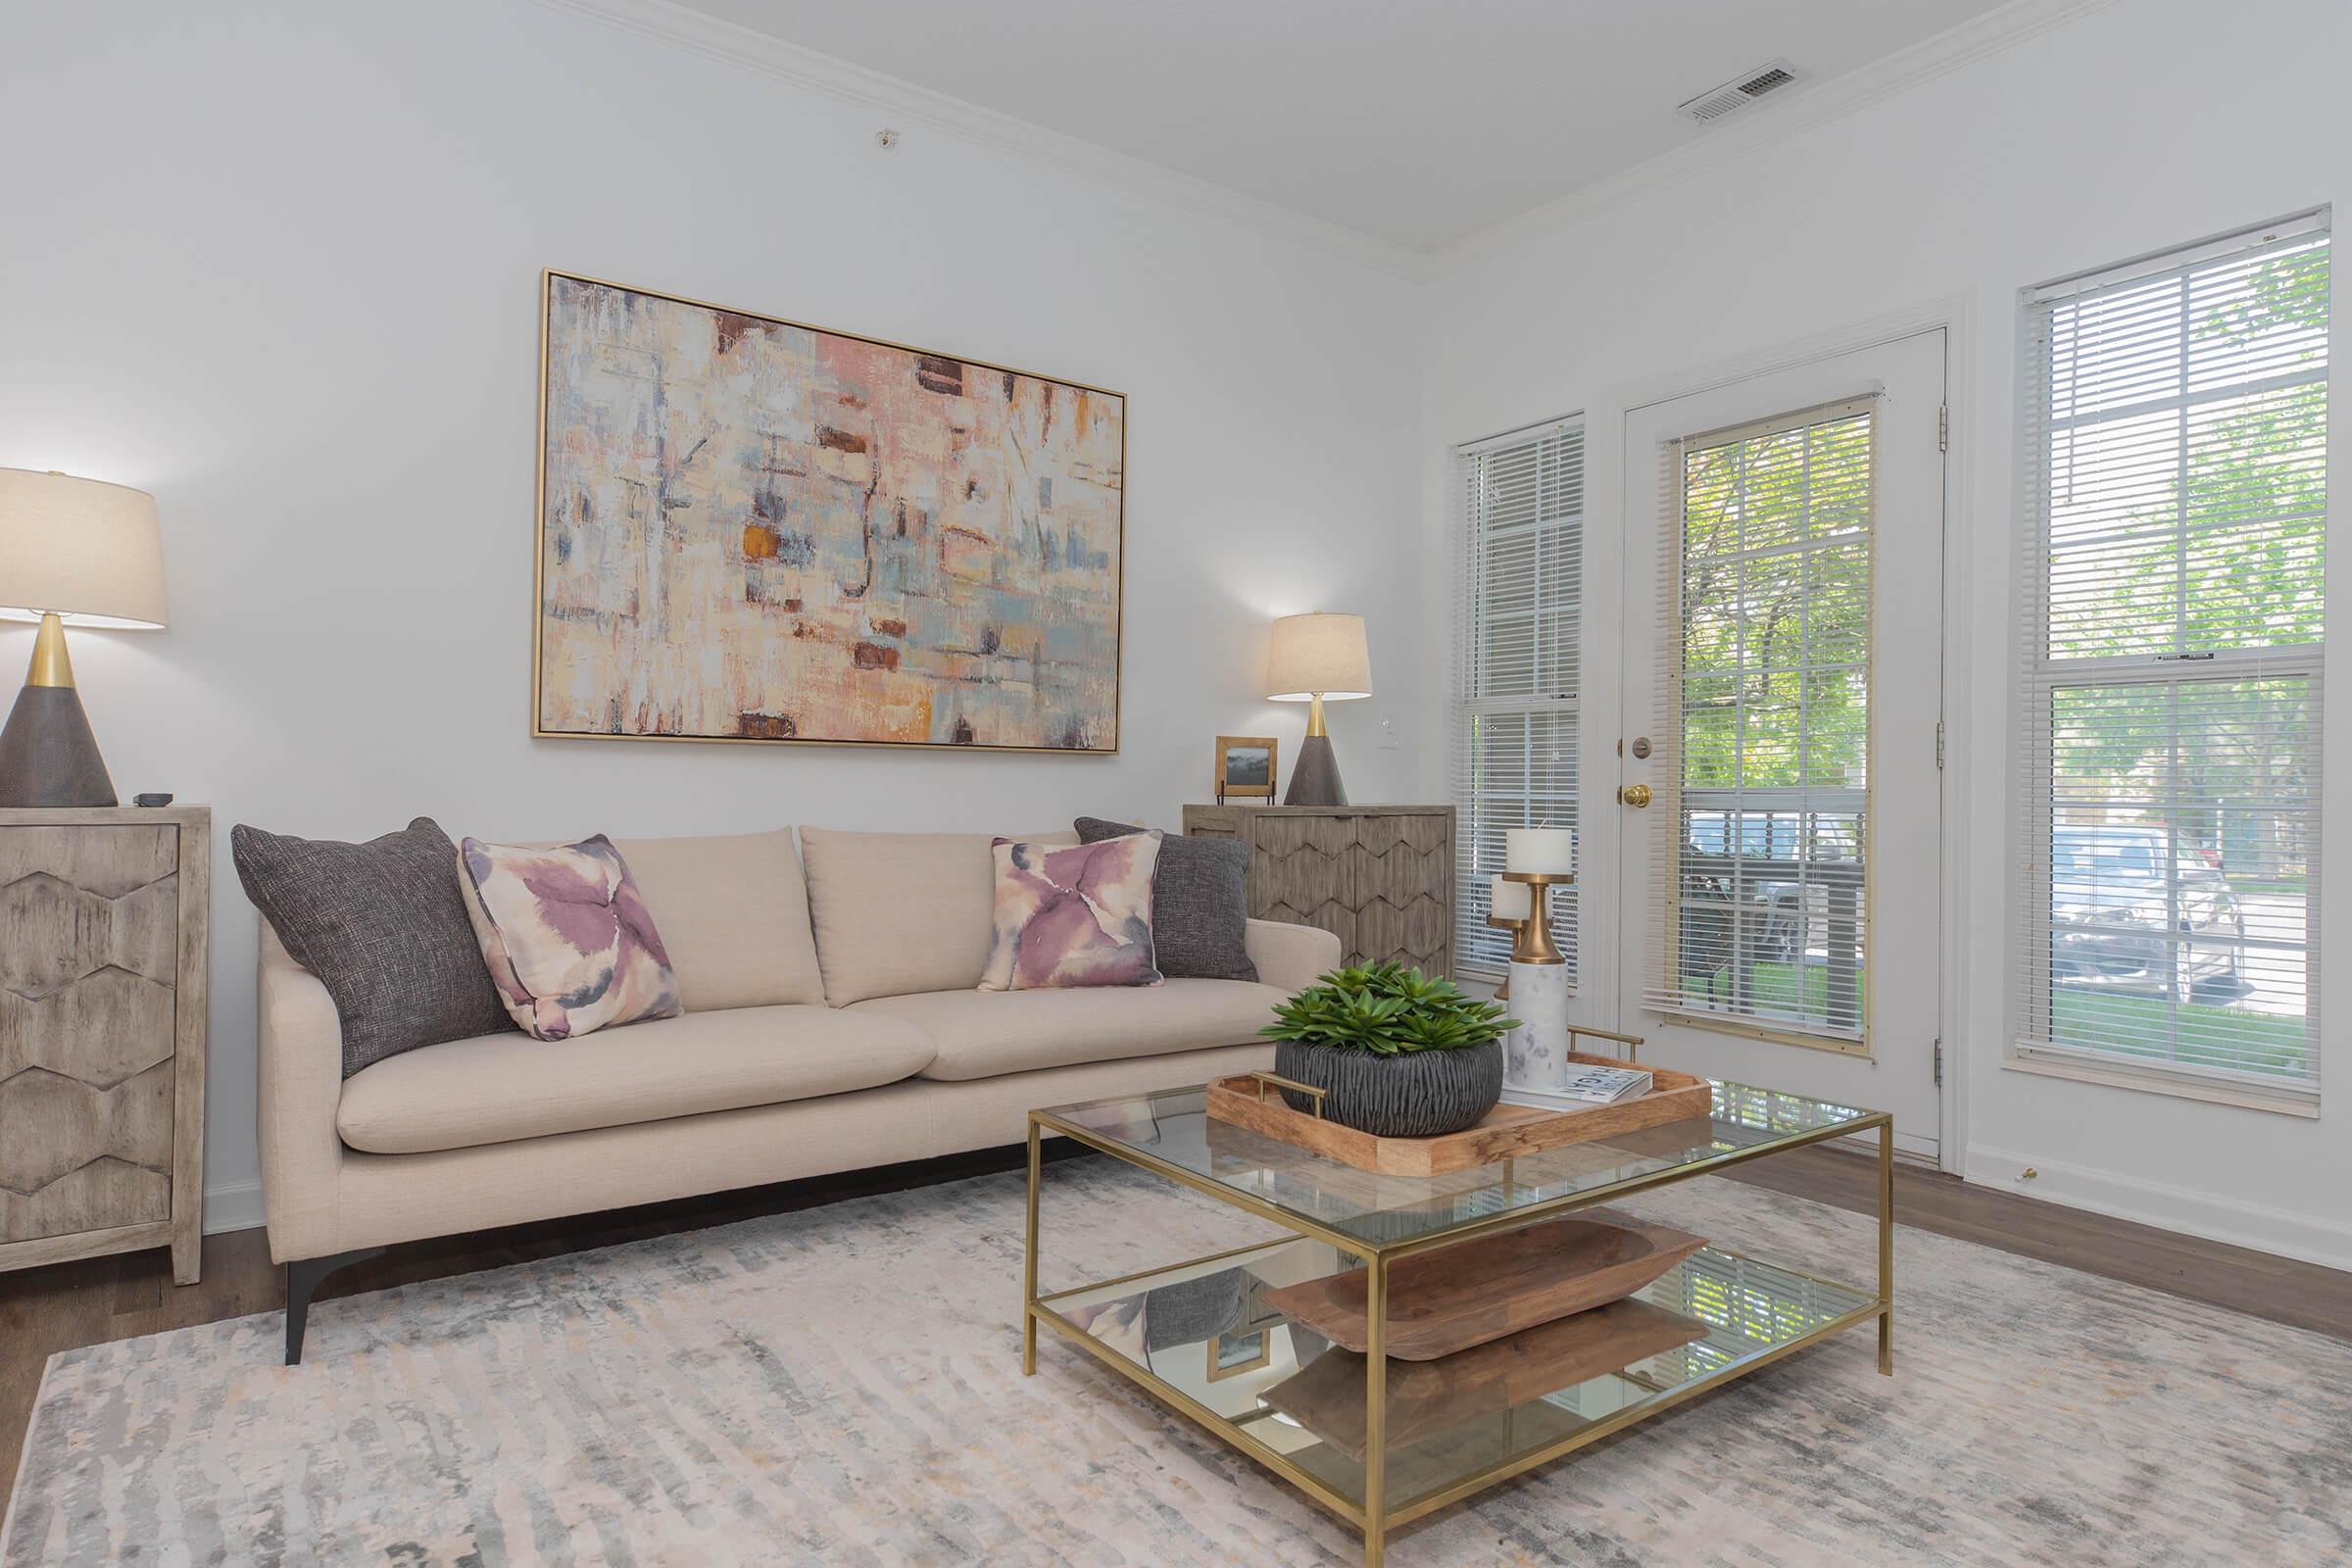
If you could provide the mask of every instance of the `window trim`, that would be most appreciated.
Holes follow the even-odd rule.
[[[2011,674],[2012,734],[2021,748],[2007,765],[2012,830],[2022,835],[2053,832],[2055,802],[2050,778],[2033,779],[2036,758],[2022,740],[2056,691],[2070,688],[2266,678],[2306,681],[2311,695],[2310,758],[2316,768],[2326,755],[2327,566],[2321,577],[2322,639],[2318,642],[2216,649],[2199,661],[2192,676],[2177,668],[2169,677],[2139,655],[2051,660],[2047,652],[2050,505],[2042,487],[2052,423],[2046,407],[2037,410],[2036,324],[2054,302],[2083,300],[2313,234],[2332,239],[2332,208],[2323,206],[2025,287],[2019,291],[2016,439],[2020,618]],[[2309,807],[2311,845],[2306,900],[2304,1022],[2313,1056],[2306,1079],[2271,1081],[2243,1068],[2198,1066],[2032,1039],[2032,1020],[2056,991],[2048,973],[2034,974],[2034,909],[2049,904],[2047,867],[2037,874],[2022,854],[2013,864],[2005,942],[2002,1069],[2305,1118],[2320,1117],[2326,1069],[2321,1023],[2326,791],[2324,771]],[[2341,448],[2331,397],[2323,471],[2327,491],[2319,520],[2323,541],[2338,513],[2333,457]],[[2302,384],[2333,382],[2335,287],[2330,279],[2327,368],[2319,374],[2286,377]]]
[[[2117,1060],[2089,1054],[2077,1054],[2056,1047],[2027,1051],[2012,1039],[2011,1053],[2002,1062],[2003,1070],[2138,1091],[2316,1120],[2323,1112],[2317,1092],[2269,1093],[2229,1080],[2189,1076],[2178,1070],[2135,1071]]]

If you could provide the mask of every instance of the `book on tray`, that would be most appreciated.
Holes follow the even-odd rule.
[[[1559,1093],[1570,1099],[1594,1103],[1612,1103],[1647,1093],[1652,1086],[1652,1075],[1645,1070],[1596,1066],[1580,1066]]]
[[[1557,1090],[1535,1091],[1507,1084],[1502,1097],[1507,1102],[1573,1108],[1580,1105],[1607,1105],[1639,1098],[1649,1093],[1653,1086],[1652,1075],[1646,1070],[1575,1064],[1568,1082]]]

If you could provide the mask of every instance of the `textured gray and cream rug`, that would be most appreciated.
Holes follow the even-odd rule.
[[[1018,1366],[1021,1181],[994,1176],[328,1302],[314,1311],[307,1364],[279,1367],[280,1317],[264,1315],[62,1354],[49,1365],[0,1552],[5,1568],[47,1563],[1068,1565],[1348,1565],[1361,1560],[1351,1531],[1051,1336],[1032,1380]],[[1863,1328],[1400,1533],[1390,1554],[1398,1568],[1563,1564],[1814,1568],[1818,1565],[2313,1565],[2352,1561],[2352,1346],[1922,1233],[1899,1235],[1897,1377],[1879,1377]],[[1097,1159],[1049,1169],[1050,1288],[1233,1245],[1260,1227]],[[1874,1230],[1864,1218],[1713,1179],[1626,1206],[1846,1278],[1870,1277]]]

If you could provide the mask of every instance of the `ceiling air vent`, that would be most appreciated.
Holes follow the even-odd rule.
[[[1695,121],[1711,123],[1743,110],[1761,98],[1797,80],[1801,73],[1785,60],[1777,60],[1679,105],[1679,112]]]

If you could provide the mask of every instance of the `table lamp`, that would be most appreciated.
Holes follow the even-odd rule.
[[[1311,703],[1307,728],[1284,802],[1293,806],[1343,806],[1348,803],[1325,726],[1324,702],[1363,699],[1371,695],[1368,649],[1363,619],[1355,614],[1320,612],[1280,617],[1273,624],[1268,662],[1269,701]]]
[[[116,805],[116,795],[75,689],[65,638],[65,623],[119,629],[155,629],[167,623],[159,520],[153,498],[135,489],[58,473],[0,467],[0,618],[39,622],[27,678],[0,733],[0,806],[59,808]]]

